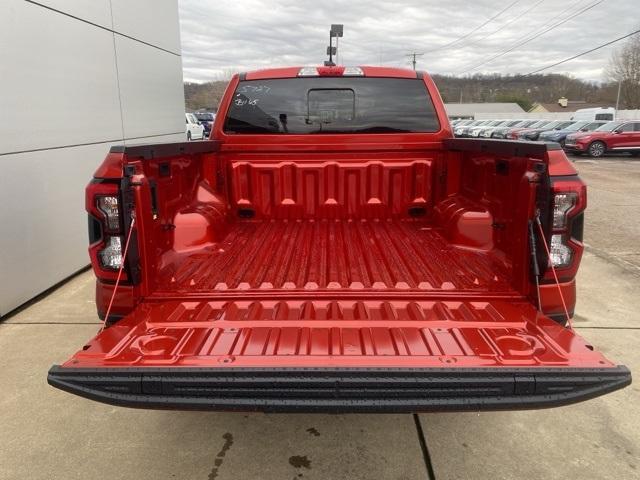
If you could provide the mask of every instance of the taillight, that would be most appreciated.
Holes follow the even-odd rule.
[[[117,279],[117,273],[123,262],[123,225],[119,183],[94,180],[86,188],[86,209],[89,215],[89,233],[90,241],[89,252],[96,276],[104,280],[113,280]],[[122,275],[122,279],[126,280],[126,270]]]
[[[553,234],[551,238],[550,247],[550,253],[551,261],[555,268],[561,268],[569,266],[573,259],[573,249],[568,244],[568,242],[565,236],[561,234]]]
[[[569,281],[576,275],[583,250],[583,212],[586,207],[586,186],[578,178],[570,180],[556,180],[552,179],[553,205],[553,214],[551,223],[550,250],[550,261],[555,268],[560,281]],[[548,270],[544,278],[551,281],[554,275]]]
[[[114,195],[108,196],[100,196],[96,197],[96,205],[98,209],[103,215],[105,225],[109,231],[118,231],[120,228],[120,219],[119,202],[118,197]]]
[[[105,247],[98,252],[102,267],[115,270],[120,268],[122,264],[122,241],[120,236],[108,236],[105,242]]]
[[[568,214],[575,206],[577,198],[577,193],[569,192],[567,193],[556,193],[554,196],[553,225],[554,229],[566,228]]]

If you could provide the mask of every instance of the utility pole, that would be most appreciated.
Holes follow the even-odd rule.
[[[412,65],[414,72],[416,69],[416,65],[417,61],[416,58],[425,54],[423,53],[412,52],[412,53],[407,54],[404,56],[411,58]]]
[[[617,121],[618,119],[618,114],[620,98],[621,91],[622,77],[619,80],[617,94],[616,105],[615,109],[616,109],[615,117]]]

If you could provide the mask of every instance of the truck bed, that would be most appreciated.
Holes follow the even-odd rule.
[[[150,191],[137,190],[139,226],[146,253],[152,253],[153,284],[128,315],[102,330],[65,363],[51,368],[47,381],[58,388],[102,402],[136,407],[257,411],[403,412],[547,407],[576,402],[621,388],[630,383],[630,371],[609,361],[572,330],[563,328],[535,308],[521,279],[529,273],[522,261],[527,223],[522,220],[531,191],[520,183],[525,165],[521,144],[489,144],[509,160],[509,168],[499,168],[490,157],[469,158],[458,165],[464,174],[449,173],[451,190],[444,199],[431,198],[418,181],[430,178],[427,160],[386,160],[387,172],[372,159],[345,167],[325,159],[298,160],[299,173],[287,171],[287,162],[253,158],[257,171],[239,161],[227,170],[228,191],[224,196],[203,185],[224,185],[218,165],[193,155],[185,162],[186,146],[166,147],[149,152],[134,148],[131,158],[153,158],[144,165],[156,182],[157,205],[147,203]],[[345,190],[329,192],[320,188],[328,182]],[[420,217],[411,217],[417,204]]]
[[[323,219],[319,220],[246,220],[234,222],[225,238],[220,242],[196,251],[179,255],[161,270],[159,285],[156,295],[182,293],[186,295],[235,290],[331,290],[335,295],[345,290],[350,291],[372,290],[378,293],[385,291],[430,291],[501,292],[514,292],[510,284],[508,266],[493,253],[456,247],[449,244],[438,227],[431,226],[428,221],[409,219],[367,220]]]

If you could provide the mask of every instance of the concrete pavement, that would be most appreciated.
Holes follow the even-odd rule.
[[[85,400],[51,388],[46,383],[46,371],[51,364],[63,361],[97,330],[91,272],[79,275],[50,295],[0,325],[0,479],[258,479],[490,479],[551,478],[628,479],[640,478],[640,395],[637,383],[619,392],[568,407],[540,411],[452,414],[422,414],[419,418],[428,455],[423,450],[414,415],[279,415],[146,411],[112,407]],[[576,163],[581,175],[590,185],[590,204],[585,237],[589,246],[581,268],[576,325],[582,335],[611,358],[628,365],[634,373],[640,371],[640,325],[638,321],[640,274],[636,269],[640,223],[637,218],[639,162],[610,160],[600,163]]]
[[[281,415],[154,411],[119,408],[88,401],[51,388],[46,383],[46,371],[52,363],[61,361],[95,333],[97,325],[75,324],[22,324],[16,320],[0,326],[0,349],[3,367],[0,373],[0,423],[2,431],[0,446],[0,479],[178,479],[246,479],[337,478],[366,479],[375,473],[379,478],[425,479],[426,472],[413,418],[408,415]],[[56,309],[55,303],[49,303],[49,308]]]

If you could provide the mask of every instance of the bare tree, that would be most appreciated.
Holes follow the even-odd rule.
[[[635,35],[628,40],[621,48],[613,52],[609,65],[608,72],[608,76],[615,82],[621,85],[620,94],[621,105],[628,109],[640,109],[640,35]]]

